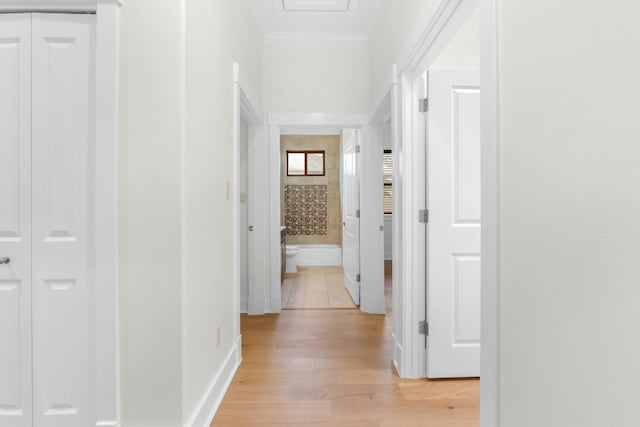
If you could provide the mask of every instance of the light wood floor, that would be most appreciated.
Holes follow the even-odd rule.
[[[211,425],[217,427],[263,426],[268,427],[283,426],[415,427],[477,427],[479,423],[479,380],[434,381],[399,379],[390,363],[391,347],[391,316],[367,315],[356,309],[348,310],[286,310],[278,315],[242,317],[243,361]]]
[[[295,274],[288,274],[282,284],[282,309],[317,309],[340,308],[357,308],[344,286],[344,272],[342,267],[298,267],[298,272]]]

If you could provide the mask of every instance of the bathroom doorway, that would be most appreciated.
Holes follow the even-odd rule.
[[[280,223],[283,228],[286,261],[282,280],[281,309],[311,309],[356,308],[356,304],[349,296],[344,287],[344,273],[342,259],[343,238],[342,233],[341,136],[335,132],[324,134],[281,134],[280,139]]]

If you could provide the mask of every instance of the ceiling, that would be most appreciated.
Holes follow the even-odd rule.
[[[258,26],[267,37],[293,37],[318,35],[332,37],[366,38],[370,32],[377,17],[383,0],[249,0],[250,5]]]

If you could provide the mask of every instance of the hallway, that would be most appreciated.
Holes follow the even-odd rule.
[[[265,426],[405,426],[470,427],[479,425],[479,380],[434,381],[401,379],[395,373],[390,361],[391,345],[391,318],[364,314],[355,310],[286,310],[278,315],[242,317],[243,361],[211,425],[216,427]]]

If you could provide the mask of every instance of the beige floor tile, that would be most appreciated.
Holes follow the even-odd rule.
[[[351,299],[344,287],[344,279],[342,267],[330,267],[302,266],[298,268],[298,272],[293,280],[283,282],[283,290],[282,307],[286,309],[315,309],[338,308],[355,308],[356,306]]]

